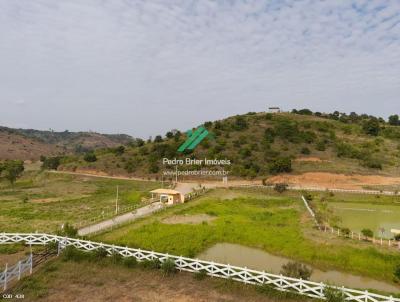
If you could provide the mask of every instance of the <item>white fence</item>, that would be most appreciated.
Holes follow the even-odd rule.
[[[109,254],[116,253],[124,257],[133,257],[140,261],[157,259],[161,262],[170,259],[174,261],[177,269],[190,272],[205,272],[207,275],[221,278],[230,279],[248,284],[261,285],[268,285],[280,291],[288,291],[314,298],[325,299],[324,294],[325,284],[268,273],[235,266],[194,259],[166,254],[143,250],[94,242],[53,235],[43,234],[36,234],[4,233],[0,235],[0,244],[22,242],[29,244],[45,245],[51,242],[57,242],[61,248],[72,246],[85,251],[93,251],[102,248],[106,250]],[[340,287],[347,301],[368,302],[400,302],[400,298],[395,298],[391,296],[387,296],[371,293],[367,291],[362,291]]]
[[[30,275],[32,272],[33,262],[33,258],[31,253],[30,255],[27,259],[19,261],[18,263],[13,266],[10,267],[9,268],[7,264],[5,270],[1,273],[0,274],[0,286],[3,290],[4,291],[6,290],[9,283],[15,280],[20,280],[21,276],[26,272],[29,271]]]
[[[307,187],[288,185],[287,189],[289,190],[302,191],[325,192],[331,192],[348,193],[359,194],[380,195],[392,195],[396,196],[400,195],[398,192],[391,191],[367,190],[342,189],[326,188],[311,187]],[[261,188],[268,188],[273,189],[275,185],[249,184],[243,184],[241,185],[234,185],[231,187],[247,187],[252,188],[250,187]]]

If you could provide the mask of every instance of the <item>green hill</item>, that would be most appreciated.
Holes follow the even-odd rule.
[[[308,110],[293,110],[292,113],[250,113],[212,122],[205,122],[204,126],[211,134],[192,151],[181,153],[176,150],[187,138],[186,134],[179,131],[170,131],[164,136],[156,136],[153,140],[145,141],[138,139],[124,147],[99,149],[86,155],[65,157],[61,161],[60,169],[69,170],[95,170],[117,175],[142,176],[158,176],[169,166],[163,166],[162,158],[230,159],[231,165],[223,167],[233,176],[249,178],[262,178],[269,175],[285,172],[299,173],[313,171],[371,174],[400,175],[400,127],[387,123],[383,119],[365,115],[335,113],[331,114],[312,113]],[[202,166],[184,166],[184,169],[198,169]],[[172,164],[169,168],[175,168]]]

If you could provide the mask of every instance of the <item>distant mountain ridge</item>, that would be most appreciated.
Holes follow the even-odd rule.
[[[0,126],[0,160],[9,159],[37,160],[42,156],[49,156],[88,152],[95,149],[109,148],[128,144],[135,140],[131,136],[124,134],[102,134],[94,132],[75,132],[65,131],[61,132],[51,131],[46,131],[31,129],[18,129]]]

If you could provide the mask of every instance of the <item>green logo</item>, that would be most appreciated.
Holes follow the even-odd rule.
[[[178,152],[182,152],[186,150],[193,150],[203,139],[209,135],[209,132],[202,126],[200,126],[194,131],[191,130],[187,131],[188,139],[178,148]]]

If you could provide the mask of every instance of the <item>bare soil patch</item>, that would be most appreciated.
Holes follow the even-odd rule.
[[[300,162],[325,162],[328,160],[324,160],[320,158],[316,157],[299,157],[295,159],[295,161]]]
[[[130,269],[116,265],[103,265],[85,262],[81,263],[54,261],[48,263],[33,275],[27,278],[31,284],[35,284],[35,289],[24,287],[24,280],[13,288],[13,293],[24,293],[26,301],[55,301],[59,302],[66,301],[85,301],[89,302],[114,301],[167,302],[192,302],[225,301],[258,302],[273,301],[275,300],[256,291],[254,287],[227,280],[207,277],[203,280],[195,280],[192,273],[180,272],[170,276],[163,276],[160,271],[148,270],[136,268]],[[290,301],[286,299],[280,299],[281,302]],[[304,297],[304,301],[310,300]]]
[[[196,215],[174,215],[166,218],[162,220],[163,223],[170,224],[200,224],[204,222],[210,222],[216,219],[217,218],[206,214],[198,214]]]
[[[268,182],[277,183],[286,183],[306,187],[314,187],[334,189],[362,189],[366,186],[377,185],[400,185],[400,177],[391,177],[376,175],[350,175],[321,172],[310,172],[298,175],[293,175],[287,174],[274,176],[268,179]]]

